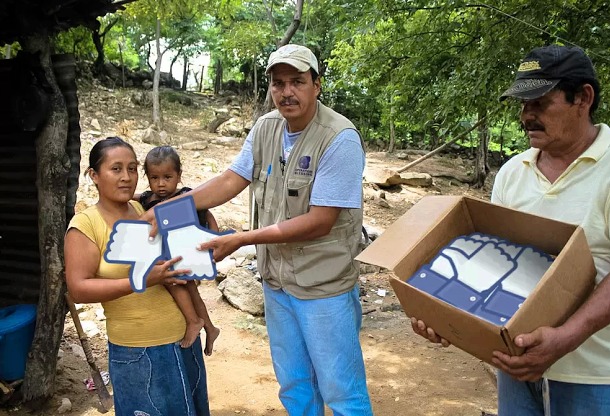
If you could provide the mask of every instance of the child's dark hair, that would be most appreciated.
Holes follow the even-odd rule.
[[[170,146],[159,146],[150,150],[145,159],[144,166],[144,171],[147,176],[148,174],[148,168],[150,164],[154,165],[158,165],[167,161],[171,161],[174,165],[176,172],[181,173],[181,163],[180,158],[178,154],[174,148]]]
[[[105,139],[98,141],[93,147],[90,152],[89,157],[89,166],[87,171],[92,170],[99,173],[99,169],[104,160],[105,157],[108,150],[117,147],[124,147],[128,148],[133,152],[134,156],[136,155],[134,150],[132,146],[128,143],[119,137],[108,137]]]

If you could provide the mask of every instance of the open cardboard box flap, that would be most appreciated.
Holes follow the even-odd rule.
[[[507,208],[469,197],[451,196],[429,196],[423,198],[391,226],[355,259],[387,268],[396,275],[390,282],[406,314],[423,320],[439,334],[455,345],[482,360],[490,362],[494,349],[515,355],[522,353],[512,342],[516,335],[529,332],[541,326],[557,326],[564,322],[582,303],[592,290],[596,272],[583,230],[579,227]],[[495,235],[519,244],[531,245],[557,257],[542,279],[517,312],[503,328],[461,310],[405,283],[420,267],[430,261],[438,251],[456,237],[474,232]]]
[[[430,229],[434,227],[448,212],[452,210],[459,201],[461,197],[453,196],[438,196],[434,198],[425,197],[412,207],[385,231],[361,253],[357,256],[356,260],[376,265],[393,270],[406,254],[418,245],[420,241]]]

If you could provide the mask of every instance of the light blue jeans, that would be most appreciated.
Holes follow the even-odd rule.
[[[549,392],[551,408],[551,416],[603,416],[610,415],[610,385],[575,384],[549,380]],[[542,396],[542,380],[535,382],[521,382],[514,379],[502,371],[498,371],[498,416],[544,416],[544,410]]]
[[[109,372],[113,386],[115,410],[116,416],[210,416],[208,399],[206,375],[200,338],[198,338],[190,348],[181,348],[179,343],[175,343],[152,347],[125,347],[109,343]]]
[[[343,295],[323,299],[303,300],[296,298],[282,290],[273,290],[264,282],[265,315],[275,373],[280,386],[279,398],[290,416],[323,416],[325,404],[330,408],[335,416],[373,416],[366,384],[365,368],[359,338],[362,317],[358,286]]]

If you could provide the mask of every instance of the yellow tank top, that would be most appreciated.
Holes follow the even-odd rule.
[[[131,347],[144,347],[161,345],[176,342],[184,336],[186,325],[185,320],[172,297],[163,285],[157,285],[147,288],[143,293],[133,293],[114,300],[102,303],[106,317],[106,323],[108,339],[114,344]],[[77,229],[94,242],[100,251],[100,263],[95,277],[106,279],[121,279],[129,277],[130,265],[107,263],[103,257],[112,229],[104,220],[96,206],[91,206],[73,217],[67,230],[73,228]],[[131,201],[138,214],[144,213],[143,209],[139,203]]]

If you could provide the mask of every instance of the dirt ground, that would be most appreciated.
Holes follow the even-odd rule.
[[[375,415],[385,416],[426,415],[478,416],[485,412],[496,412],[496,391],[489,375],[480,361],[454,347],[444,348],[433,345],[414,334],[388,282],[389,274],[384,272],[362,274],[363,323],[361,337],[367,373],[367,381]],[[221,328],[221,334],[215,345],[213,355],[206,358],[211,413],[217,416],[286,414],[277,398],[278,388],[273,371],[263,319],[253,317],[230,306],[222,297],[215,282],[204,282],[200,287],[200,292],[216,325]],[[228,99],[217,103],[206,97],[196,97],[197,108],[183,106],[176,103],[164,103],[166,129],[179,149],[184,169],[182,180],[185,185],[194,186],[224,170],[238,152],[243,139],[227,143],[218,141],[218,135],[206,133],[205,128],[211,117],[211,108],[226,106]],[[153,146],[142,142],[141,137],[149,118],[150,110],[132,104],[129,91],[90,90],[80,86],[80,102],[82,137],[82,172],[86,168],[89,149],[100,138],[115,134],[126,138],[135,146],[140,162]],[[488,198],[489,189],[474,190],[447,176],[464,174],[471,164],[458,158],[433,157],[413,170],[446,176],[436,178],[431,188],[413,188],[404,186],[385,191],[385,204],[370,200],[365,201],[365,222],[383,230],[425,194],[468,194]],[[87,391],[83,382],[89,375],[87,362],[71,348],[79,343],[72,321],[67,316],[57,372],[55,395],[42,410],[31,411],[21,406],[0,410],[0,416],[37,414],[45,416],[56,415],[63,397],[70,400],[72,409],[63,414],[71,416],[101,415],[96,393]],[[103,369],[107,369],[105,322],[99,314],[100,304],[82,305],[81,320],[90,322],[88,329],[97,363]],[[248,204],[246,192],[227,204],[212,210],[222,227],[238,229],[247,221]],[[381,152],[368,151],[367,165],[397,169],[409,162]],[[77,211],[96,202],[95,188],[81,177]],[[186,150],[179,145],[197,141],[208,143],[204,150]],[[146,180],[143,176],[137,189],[146,190]],[[234,123],[248,123],[247,119],[235,119]]]

